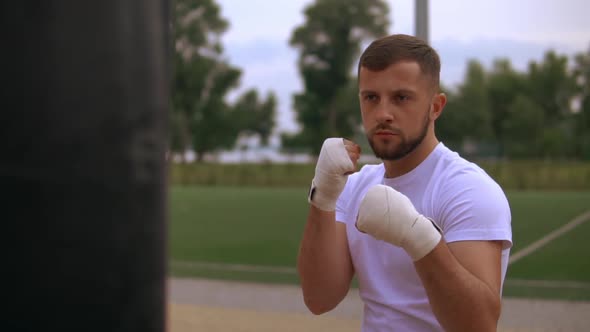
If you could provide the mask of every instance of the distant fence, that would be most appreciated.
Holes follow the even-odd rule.
[[[170,164],[169,183],[173,185],[245,186],[292,187],[300,187],[309,185],[313,176],[315,165],[311,164],[227,164],[205,163],[193,163],[191,164]],[[505,189],[510,190],[590,190],[590,162],[509,161],[501,162],[479,162],[478,164]]]
[[[483,162],[477,163],[505,189],[518,190],[590,190],[590,162],[542,161],[505,161],[501,162]]]
[[[289,163],[285,164],[259,163],[229,164],[207,163],[194,163],[190,164],[170,164],[170,183],[173,185],[205,185],[228,186],[259,186],[282,187],[296,187],[307,186],[310,184],[313,177],[315,165],[311,164]]]

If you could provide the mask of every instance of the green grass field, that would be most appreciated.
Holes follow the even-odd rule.
[[[308,208],[306,200],[307,188],[212,187],[171,187],[170,192],[170,202],[169,253],[172,275],[219,278],[266,282],[292,283],[297,282],[297,276],[292,272]],[[558,287],[554,285],[532,286],[507,282],[504,289],[505,296],[543,297],[582,300],[590,300],[590,261],[587,257],[590,251],[590,220],[509,267],[507,279],[563,281],[577,283]],[[590,191],[577,192],[508,192],[513,218],[514,253],[559,227],[590,208]],[[262,266],[271,268],[263,271],[241,267],[225,269],[226,265],[202,265],[207,262],[214,263]],[[275,270],[271,267],[287,267],[287,271],[279,269]]]

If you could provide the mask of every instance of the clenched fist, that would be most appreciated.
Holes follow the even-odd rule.
[[[348,175],[356,171],[356,165],[361,153],[359,146],[353,142],[342,138],[329,138],[324,141],[316,166],[314,178],[313,178],[308,200],[312,204],[318,208],[325,211],[334,211],[336,202],[346,183]]]
[[[357,229],[372,236],[377,239],[385,241],[402,248],[409,254],[414,261],[419,260],[433,250],[441,239],[441,234],[431,221],[418,213],[409,198],[389,186],[377,185],[370,188],[361,202],[356,223]]]

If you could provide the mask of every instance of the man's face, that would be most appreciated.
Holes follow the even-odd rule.
[[[364,128],[369,142],[376,156],[384,160],[397,160],[402,158],[419,146],[428,133],[432,120],[430,116],[434,91],[428,76],[422,74],[420,67],[416,62],[408,62],[404,61],[393,64],[381,71],[371,71],[362,67],[359,74],[359,91],[360,105]]]

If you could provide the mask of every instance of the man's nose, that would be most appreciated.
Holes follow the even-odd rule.
[[[394,111],[391,105],[385,102],[381,102],[377,107],[376,112],[376,118],[379,123],[389,123],[393,122],[394,118]]]

